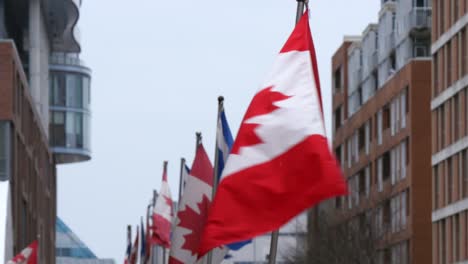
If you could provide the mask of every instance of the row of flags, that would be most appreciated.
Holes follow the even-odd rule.
[[[190,171],[181,184],[181,193],[177,212],[172,226],[170,193],[165,169],[160,195],[155,206],[152,231],[160,235],[157,244],[170,249],[169,264],[205,263],[218,264],[224,259],[229,249],[236,250],[251,242],[252,238],[278,229],[300,213],[327,198],[347,194],[347,188],[336,160],[329,148],[324,127],[320,85],[315,51],[310,31],[308,9],[299,21],[277,58],[272,71],[263,86],[255,95],[246,112],[235,141],[233,138],[227,121],[222,98],[220,98],[217,125],[215,169],[210,161],[201,141],[201,137],[197,139],[196,154]]]
[[[158,245],[165,249],[170,249],[169,264],[189,264],[198,263],[219,264],[225,257],[229,249],[238,249],[250,242],[252,238],[278,229],[300,213],[323,200],[335,196],[347,194],[347,188],[336,160],[329,148],[324,126],[319,77],[314,47],[310,30],[307,10],[299,21],[277,58],[271,72],[263,86],[255,95],[247,110],[235,140],[231,135],[221,99],[218,115],[215,164],[214,168],[202,144],[201,136],[197,137],[196,152],[190,171],[184,164],[182,171],[181,193],[177,213],[174,218],[172,197],[167,180],[167,162],[164,166],[161,189],[152,213],[146,224],[146,231],[142,220],[133,242],[129,231],[125,260],[125,264],[146,264],[150,259],[152,245]],[[34,242],[7,264],[37,264],[37,242]]]

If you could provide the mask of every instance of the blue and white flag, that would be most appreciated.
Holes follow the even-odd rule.
[[[217,132],[217,149],[218,153],[217,176],[218,180],[221,181],[221,177],[224,167],[233,144],[233,139],[232,134],[229,127],[224,109],[224,107],[221,107],[218,119]],[[238,250],[247,244],[251,243],[251,240],[244,241],[235,243],[227,245],[228,248],[232,250]]]

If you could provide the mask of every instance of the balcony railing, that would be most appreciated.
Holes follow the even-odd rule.
[[[72,55],[64,53],[53,53],[50,57],[50,64],[53,65],[64,65],[81,66],[86,67],[84,61],[77,57],[75,57]]]
[[[423,7],[425,8],[416,8],[412,9],[410,13],[408,15],[405,22],[406,22],[407,29],[410,31],[414,29],[431,28],[432,24],[432,9],[428,7]]]

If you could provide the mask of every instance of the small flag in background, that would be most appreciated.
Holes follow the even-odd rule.
[[[38,262],[38,253],[37,255],[38,248],[38,244],[37,240],[33,242],[29,245],[29,246],[22,250],[20,254],[16,255],[13,259],[7,262],[7,264],[37,264]],[[2,260],[0,260],[0,261],[4,261]]]
[[[146,258],[146,239],[144,227],[143,222],[143,218],[141,218],[141,240],[140,257],[140,264],[145,264]]]
[[[171,229],[173,213],[172,206],[173,204],[170,190],[169,185],[167,181],[167,162],[164,162],[162,181],[161,188],[154,208],[153,217],[153,233],[152,235],[154,243],[161,245],[166,248],[170,248],[171,242]]]
[[[136,235],[134,243],[132,247],[131,252],[129,259],[129,264],[137,264],[138,253],[139,245],[139,230],[137,226],[137,228]]]
[[[233,144],[233,139],[231,131],[226,116],[222,97],[218,100],[220,100],[221,104],[220,106],[218,119],[216,141],[217,139],[217,152],[218,157],[217,162],[218,162],[217,167],[217,175],[218,181],[220,180],[225,164],[227,160]],[[247,244],[251,243],[251,240],[248,240],[240,242],[234,243],[227,245],[227,247],[232,250],[238,250]]]
[[[212,249],[222,245],[245,240],[278,229],[300,213],[323,200],[338,195],[345,195],[347,191],[346,185],[336,161],[329,148],[324,128],[318,71],[308,20],[308,11],[306,11],[278,56],[272,71],[264,85],[256,94],[247,110],[223,172],[206,224],[198,253],[202,256]]]
[[[130,264],[130,257],[132,248],[131,235],[131,228],[129,225],[127,228],[127,245],[126,252],[124,260],[124,264]]]

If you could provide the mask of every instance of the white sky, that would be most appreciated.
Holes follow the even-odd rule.
[[[224,95],[226,112],[234,135],[250,100],[270,68],[274,59],[294,26],[296,4],[294,0],[178,1],[130,0],[85,0],[81,10],[80,24],[82,35],[82,57],[93,70],[92,89],[92,143],[93,157],[90,162],[58,166],[58,214],[99,257],[113,257],[120,263],[125,252],[126,224],[136,225],[146,213],[146,207],[154,189],[159,190],[163,160],[169,160],[169,180],[173,195],[177,198],[180,157],[186,157],[190,166],[193,158],[196,131],[202,131],[206,150],[213,157],[218,95]],[[360,34],[369,22],[376,22],[380,0],[311,0],[310,22],[317,52],[328,131],[330,131],[330,94],[331,80],[330,63],[332,55],[342,42],[344,35]]]

